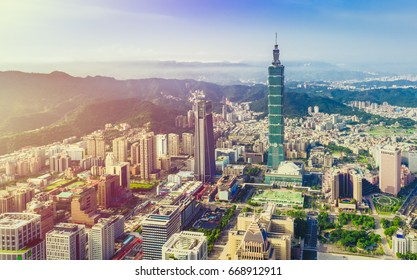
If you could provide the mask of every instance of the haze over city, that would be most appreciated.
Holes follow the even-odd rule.
[[[0,2],[0,32],[2,39],[0,50],[0,70],[17,70],[35,72],[67,71],[74,75],[105,75],[136,78],[133,69],[123,76],[117,69],[104,71],[105,63],[114,62],[130,63],[138,61],[160,60],[179,61],[269,63],[268,51],[277,31],[279,46],[286,54],[285,61],[322,61],[354,70],[402,73],[413,71],[411,65],[417,61],[413,53],[417,47],[416,29],[417,3],[413,1],[358,1],[306,1],[302,0],[254,1],[197,1],[191,0],[179,1],[167,0],[145,1],[124,0],[120,1],[77,0],[73,1],[50,0],[18,1],[6,0]],[[77,68],[76,63],[84,63]]]

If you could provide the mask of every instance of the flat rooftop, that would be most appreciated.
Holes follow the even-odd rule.
[[[41,221],[40,220],[40,215],[29,213],[4,213],[0,215],[0,228],[17,228],[28,224],[37,220]]]
[[[155,210],[152,214],[153,215],[162,215],[167,216],[171,215],[174,211],[178,209],[178,206],[172,205],[161,205],[160,207]]]

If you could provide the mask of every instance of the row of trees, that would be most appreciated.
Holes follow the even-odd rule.
[[[345,248],[349,248],[357,247],[369,251],[374,250],[378,245],[381,241],[380,235],[373,233],[369,233],[363,230],[358,231],[353,229],[353,231],[341,229],[336,229],[331,232],[329,238],[331,243],[336,243]]]
[[[258,174],[261,170],[261,168],[257,167],[248,167],[244,174],[250,176],[257,176]]]
[[[397,258],[404,260],[417,260],[417,254],[413,253],[410,253],[402,254],[398,252],[396,254]]]
[[[349,213],[340,213],[338,217],[338,222],[341,228],[343,225],[347,225],[350,221],[356,228],[359,228],[360,225],[362,230],[375,229],[375,220],[373,217],[365,215],[360,215]]]
[[[320,212],[318,216],[318,224],[320,228],[320,230],[332,229],[336,227],[335,223],[331,222],[328,221],[328,213],[326,212]]]
[[[209,254],[212,251],[214,244],[218,238],[219,238],[222,231],[226,226],[233,215],[236,209],[236,204],[232,207],[227,209],[222,218],[219,222],[216,228],[212,229],[204,229],[200,228],[198,231],[204,233],[207,238],[208,246],[208,250]]]
[[[385,219],[381,219],[381,225],[384,230],[384,234],[388,237],[391,238],[392,235],[397,231],[399,227],[401,227],[404,223],[399,217],[395,217],[392,221]]]

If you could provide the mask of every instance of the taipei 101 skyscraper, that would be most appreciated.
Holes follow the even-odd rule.
[[[278,48],[277,39],[273,51],[273,59],[272,64],[268,68],[268,107],[269,129],[269,144],[267,166],[272,169],[277,169],[281,162],[285,161],[284,152],[284,131],[283,106],[284,78],[284,68],[279,59],[279,55],[280,53]]]

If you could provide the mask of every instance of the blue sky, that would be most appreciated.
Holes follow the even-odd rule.
[[[116,0],[1,0],[0,5],[0,64],[87,61],[176,60],[183,61],[270,61],[272,46],[274,42],[274,33],[278,32],[282,60],[309,60],[343,64],[366,63],[417,63],[417,1],[355,0],[344,1],[300,0],[251,1],[247,0]]]

